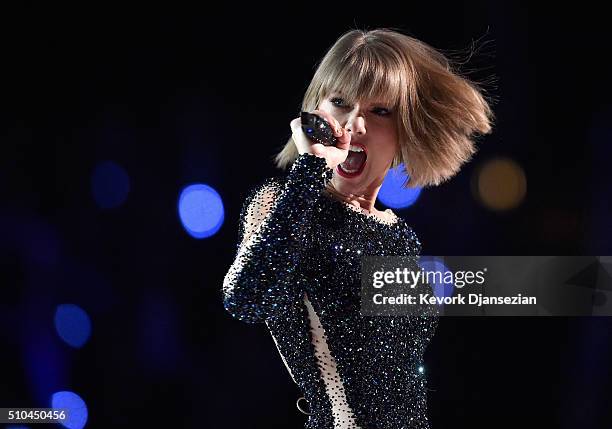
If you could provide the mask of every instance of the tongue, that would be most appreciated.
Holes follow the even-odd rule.
[[[366,156],[364,152],[356,152],[350,151],[346,160],[341,164],[344,170],[358,170],[362,165],[365,162]]]

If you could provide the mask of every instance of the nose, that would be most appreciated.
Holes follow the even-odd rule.
[[[362,135],[366,133],[365,122],[364,118],[361,114],[357,114],[350,117],[345,127],[350,133]]]

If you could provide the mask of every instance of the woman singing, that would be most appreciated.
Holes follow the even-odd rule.
[[[309,415],[306,429],[359,428],[429,428],[423,354],[434,333],[437,323],[436,313],[386,317],[361,315],[361,257],[366,256],[417,256],[422,246],[412,228],[391,210],[379,211],[374,205],[387,170],[403,163],[408,179],[405,186],[436,185],[452,177],[475,153],[475,135],[490,133],[493,114],[479,87],[454,71],[447,57],[423,42],[394,30],[380,29],[370,31],[353,30],[340,37],[323,58],[305,94],[301,110],[317,114],[330,124],[339,143],[334,147],[312,142],[302,131],[299,117],[291,121],[292,136],[275,159],[278,167],[288,169],[287,175],[270,178],[251,189],[242,209],[237,253],[223,283],[224,306],[231,315],[248,323],[265,322],[292,377],[304,395],[297,407]]]

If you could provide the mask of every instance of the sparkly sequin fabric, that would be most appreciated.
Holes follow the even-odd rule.
[[[360,314],[361,256],[416,256],[420,251],[420,241],[402,218],[387,221],[377,216],[357,211],[346,203],[329,196],[324,190],[333,173],[323,159],[305,153],[298,157],[285,177],[269,178],[251,190],[242,208],[236,257],[225,278],[223,289],[224,307],[233,316],[248,323],[265,322],[293,379],[303,393],[309,414],[305,427],[309,429],[388,429],[429,428],[423,354],[435,331],[438,319],[436,314],[401,316],[364,316]]]

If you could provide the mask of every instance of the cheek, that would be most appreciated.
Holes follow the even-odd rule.
[[[320,102],[318,107],[317,110],[325,111],[326,112],[332,114],[333,112],[332,105],[326,100],[324,100]]]
[[[396,132],[394,130],[382,127],[373,132],[372,130],[371,140],[376,148],[376,155],[372,160],[376,166],[388,166],[389,163],[393,161],[397,152],[399,145]]]
[[[396,146],[395,141],[389,140],[382,144],[378,146],[377,145],[376,156],[373,163],[374,168],[379,169],[387,168],[392,161],[395,157],[396,153]]]
[[[390,158],[392,159],[396,154],[399,147],[399,144],[395,133],[390,132],[385,135],[385,138],[381,140],[380,151],[381,155],[384,155],[384,159]]]
[[[381,141],[382,145],[385,147],[385,150],[397,148],[398,134],[394,126],[388,123],[384,124],[380,124],[380,127],[377,127],[376,133],[378,136],[377,140]]]

